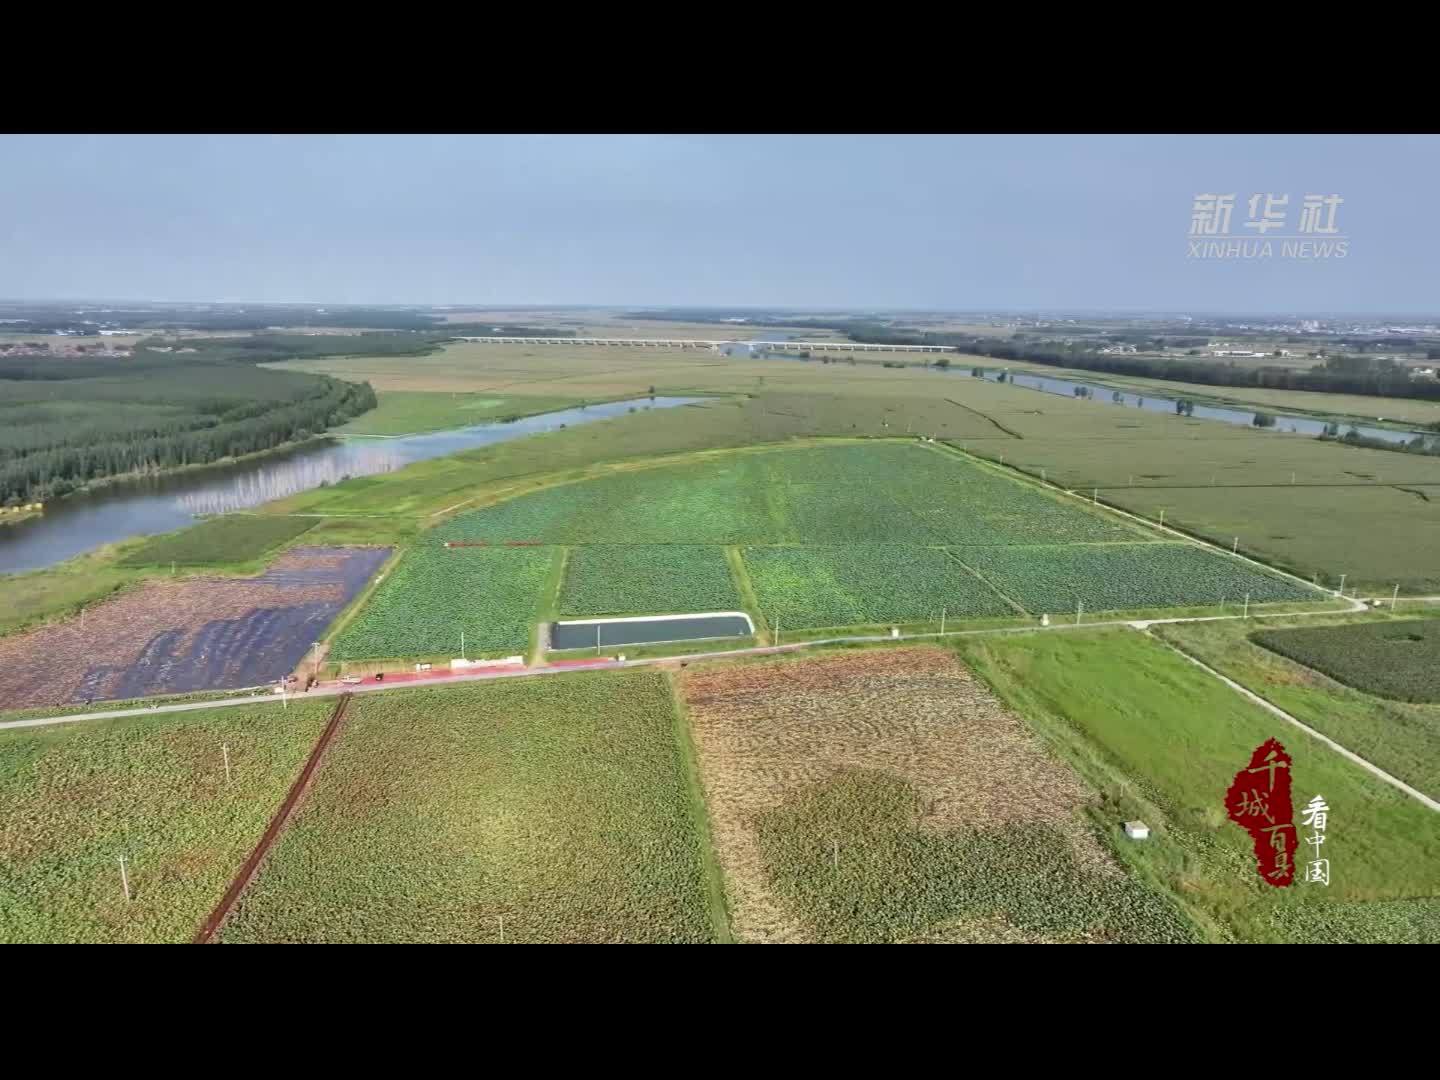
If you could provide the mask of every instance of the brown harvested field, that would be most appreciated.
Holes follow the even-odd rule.
[[[787,806],[855,780],[859,791],[875,777],[909,786],[916,798],[906,828],[936,837],[964,834],[1001,836],[1046,829],[1089,881],[1122,876],[1078,813],[1093,794],[1071,770],[1052,757],[1042,743],[949,652],[936,646],[862,651],[815,658],[692,668],[681,676],[681,689],[693,730],[737,940],[757,942],[815,941],[814,922],[781,896],[762,841],[765,825]],[[962,902],[898,939],[938,941],[1096,940],[1084,932],[1065,933],[1016,926],[1000,912],[968,908]],[[822,875],[831,859],[822,856]]]
[[[296,548],[275,560],[263,575],[251,578],[150,579],[134,589],[85,609],[84,616],[0,639],[0,708],[21,708],[199,690],[255,686],[273,682],[294,669],[333,618],[350,601],[388,555],[390,548],[304,548]]]

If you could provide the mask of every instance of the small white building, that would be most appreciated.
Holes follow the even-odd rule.
[[[1124,829],[1127,837],[1133,840],[1144,840],[1148,838],[1149,834],[1149,828],[1143,821],[1136,820],[1124,822]]]

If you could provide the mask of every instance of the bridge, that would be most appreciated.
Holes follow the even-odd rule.
[[[513,336],[462,336],[456,340],[492,344],[509,344],[644,347],[717,350],[726,346],[743,346],[749,348],[804,350],[815,352],[886,352],[955,353],[960,351],[957,347],[936,345],[880,344],[839,341],[782,341],[637,338]]]

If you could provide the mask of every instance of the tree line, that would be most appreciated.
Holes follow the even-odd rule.
[[[1087,349],[1069,349],[1056,342],[1030,343],[990,339],[959,334],[904,331],[873,324],[847,332],[851,340],[861,343],[954,346],[962,350],[1000,360],[1019,361],[1141,378],[1149,378],[1228,387],[1247,387],[1440,400],[1440,378],[1412,378],[1405,368],[1387,359],[1344,354],[1327,357],[1325,363],[1308,369],[1222,364],[1212,360],[1162,359],[1125,354],[1103,354]]]
[[[375,393],[368,383],[352,383],[324,376],[268,370],[239,363],[148,353],[133,367],[121,360],[64,362],[44,361],[53,371],[37,379],[31,362],[0,361],[0,381],[5,390],[0,396],[0,506],[46,501],[74,492],[99,479],[205,463],[271,449],[308,438],[376,406]],[[55,369],[74,377],[57,377]]]

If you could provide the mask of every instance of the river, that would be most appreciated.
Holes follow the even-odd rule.
[[[243,462],[121,482],[47,504],[43,515],[0,527],[0,574],[42,569],[96,548],[128,538],[171,531],[192,523],[198,515],[243,510],[343,479],[392,471],[416,462],[482,446],[624,415],[632,409],[670,408],[704,400],[696,397],[660,397],[596,404],[528,417],[507,423],[496,422],[434,433],[389,438],[339,437]]]
[[[1062,379],[1020,371],[1007,371],[1006,377],[1013,385],[1074,398],[1076,386],[1085,388],[1096,402],[1142,408],[1148,411],[1175,414],[1176,397],[1119,391],[1107,386]],[[1256,411],[1201,403],[1197,401],[1190,416],[1250,427],[1254,426]],[[1271,410],[1261,410],[1275,417],[1275,425],[1268,430],[1317,436],[1324,432],[1327,421]],[[1406,443],[1417,437],[1436,438],[1435,432],[1404,431],[1338,421],[1342,434],[1354,428],[1363,436],[1398,444]],[[971,368],[964,365],[952,365],[950,371],[970,377]],[[985,377],[993,382],[999,379],[1000,370],[986,368]],[[1440,407],[1436,418],[1440,421]]]
[[[1139,407],[1152,412],[1175,414],[1176,397],[1116,390],[1108,386],[1004,369],[1006,380],[1017,386],[1073,398],[1077,387],[1086,388],[1092,401],[1131,407]],[[1433,432],[1378,427],[1337,420],[1342,434],[1355,429],[1360,435],[1399,445],[1420,437],[1440,443],[1440,436]],[[1206,404],[1196,401],[1191,417],[1218,421],[1246,427],[1255,427],[1256,410]],[[1266,409],[1259,410],[1275,417],[1275,424],[1267,430],[1315,436],[1323,434],[1327,421]],[[952,360],[949,369],[931,369],[957,376],[971,377],[972,365]],[[793,354],[752,350],[748,352],[755,357],[793,361],[802,359]],[[984,377],[990,381],[998,381],[1003,370],[985,366]],[[1436,407],[1436,420],[1440,423],[1440,406]],[[903,357],[907,363],[914,363],[910,357]],[[743,342],[735,347],[744,350]]]

